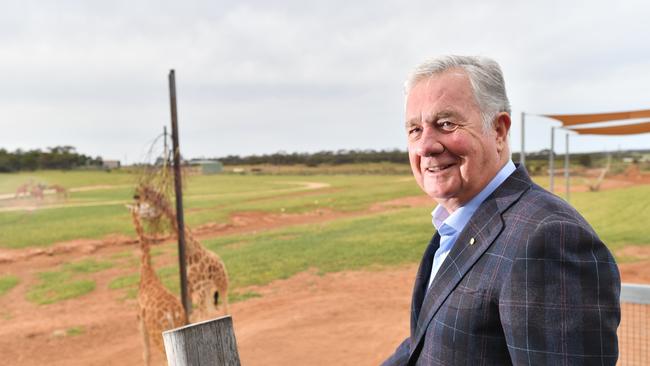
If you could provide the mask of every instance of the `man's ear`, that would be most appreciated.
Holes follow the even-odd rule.
[[[501,112],[496,116],[495,121],[494,128],[496,135],[497,148],[498,152],[504,151],[502,150],[507,147],[507,139],[509,131],[511,126],[511,122],[510,115],[506,112]]]

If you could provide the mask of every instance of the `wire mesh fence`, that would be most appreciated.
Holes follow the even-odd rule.
[[[618,365],[625,366],[645,366],[650,365],[650,339],[649,335],[650,321],[650,286],[646,285],[632,284],[622,284],[621,293],[621,323],[618,330],[619,344],[619,360]]]

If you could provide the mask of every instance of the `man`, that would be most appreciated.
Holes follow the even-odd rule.
[[[424,192],[439,204],[431,215],[437,231],[425,252],[416,279],[412,298],[410,335],[383,365],[615,365],[618,355],[616,330],[620,319],[619,295],[620,277],[613,257],[583,217],[565,202],[532,182],[523,166],[516,167],[509,158],[508,134],[511,123],[509,103],[500,66],[489,58],[448,56],[425,62],[416,69],[406,83],[406,128],[410,163],[415,180]]]

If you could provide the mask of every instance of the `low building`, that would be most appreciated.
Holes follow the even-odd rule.
[[[192,160],[188,163],[197,174],[208,175],[221,173],[223,170],[223,165],[220,161],[212,160]]]
[[[121,165],[119,160],[102,160],[102,168],[107,170],[116,169],[120,168]]]

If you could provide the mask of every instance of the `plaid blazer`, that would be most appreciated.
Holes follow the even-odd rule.
[[[383,365],[615,365],[618,357],[617,329],[620,319],[620,276],[612,255],[583,217],[567,203],[533,183],[523,167],[519,168],[482,203],[458,238],[427,291],[433,255],[438,247],[439,235],[435,234],[426,250],[417,275],[413,292],[410,335]]]

